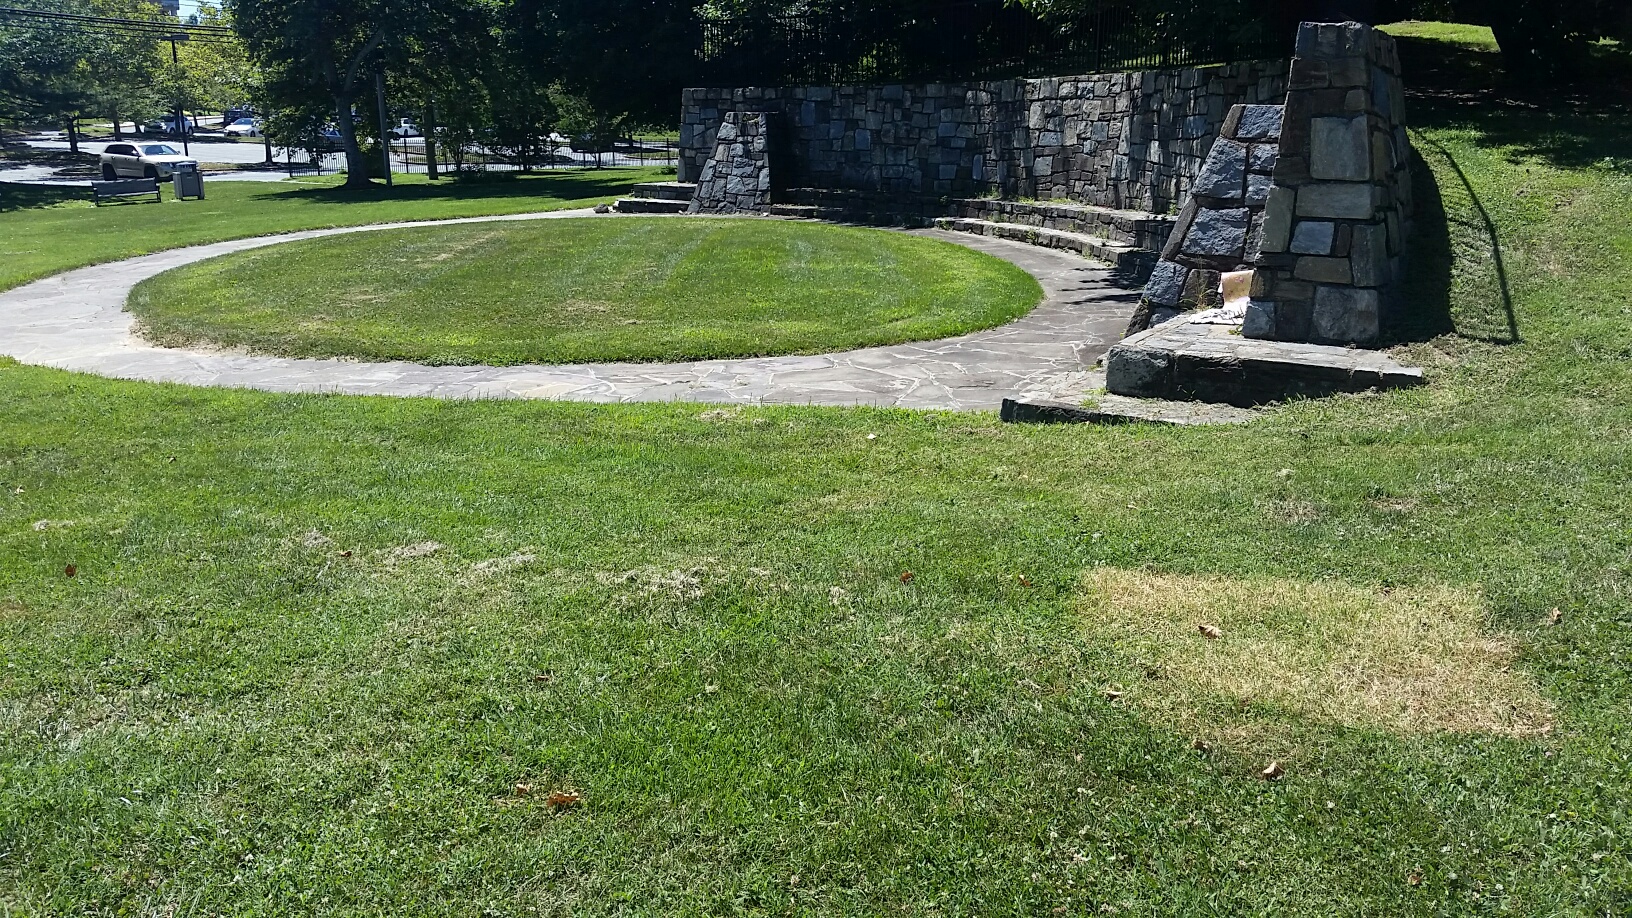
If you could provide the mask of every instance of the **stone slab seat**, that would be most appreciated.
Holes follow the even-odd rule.
[[[1001,223],[1011,223],[1094,236],[1152,251],[1160,251],[1166,244],[1177,221],[1175,217],[1134,210],[1127,210],[1068,201],[1021,202],[989,198],[961,198],[950,201],[951,216]]]
[[[1096,236],[1013,223],[1005,223],[956,217],[942,217],[933,221],[937,228],[998,238],[1077,253],[1085,257],[1110,264],[1132,275],[1134,280],[1141,283],[1148,276],[1158,257],[1158,253]]]
[[[1248,407],[1300,397],[1320,397],[1336,393],[1421,386],[1425,381],[1421,369],[1400,364],[1385,353],[1363,349],[1243,338],[1235,326],[1200,323],[1179,319],[1133,335],[1112,348],[1106,356],[1107,390],[1115,395],[1145,398],[1194,400]]]
[[[690,202],[649,198],[626,198],[616,201],[613,207],[618,213],[638,214],[684,214],[687,210]]]
[[[694,197],[697,187],[696,183],[672,182],[656,182],[638,183],[632,187],[630,198],[652,199],[688,202]]]

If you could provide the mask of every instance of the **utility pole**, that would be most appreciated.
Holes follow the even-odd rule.
[[[184,154],[190,155],[188,134],[182,108],[178,47],[176,43],[189,41],[189,34],[177,32],[166,36],[172,46],[173,77],[176,81],[176,94],[173,126],[181,135],[184,148]]]
[[[388,187],[392,187],[391,135],[388,129],[385,90],[385,79],[383,71],[376,71],[376,90],[381,147],[383,152],[386,183]]]

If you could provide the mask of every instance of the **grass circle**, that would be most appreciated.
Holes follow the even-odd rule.
[[[167,346],[216,346],[285,356],[404,360],[436,365],[662,361],[813,353],[940,338],[1003,324],[1029,311],[1041,299],[1040,285],[1020,268],[997,258],[940,240],[865,228],[765,220],[701,218],[569,218],[381,230],[287,243],[215,258],[158,275],[136,286],[128,304],[146,338]]]

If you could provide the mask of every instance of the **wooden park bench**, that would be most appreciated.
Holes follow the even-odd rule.
[[[120,199],[130,199],[152,194],[156,202],[163,202],[158,180],[154,178],[92,181],[93,198],[94,204],[98,206],[105,200]]]

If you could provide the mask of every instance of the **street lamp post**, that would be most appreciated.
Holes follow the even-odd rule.
[[[176,94],[173,125],[181,135],[184,148],[184,154],[190,155],[187,126],[184,120],[182,109],[179,63],[179,56],[177,50],[177,43],[189,40],[189,34],[177,32],[166,36],[172,46],[173,77],[176,81]]]

